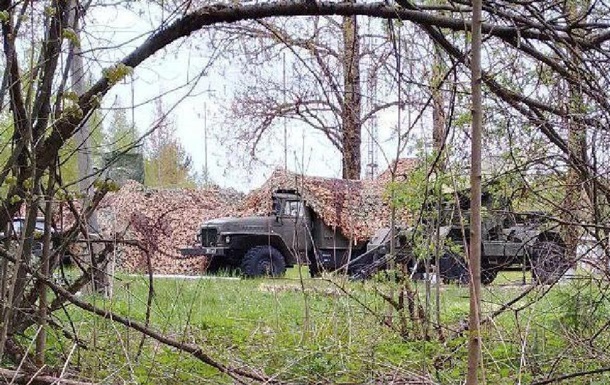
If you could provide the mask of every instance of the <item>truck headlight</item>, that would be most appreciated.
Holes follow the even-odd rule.
[[[228,234],[225,238],[225,243],[228,244],[230,243],[231,239],[229,235]]]

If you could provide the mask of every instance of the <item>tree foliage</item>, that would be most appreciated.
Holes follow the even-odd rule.
[[[286,20],[274,19],[221,27],[214,30],[211,44],[218,48],[222,47],[227,56],[237,56],[244,68],[242,77],[246,79],[257,78],[256,82],[245,82],[238,88],[226,120],[226,126],[238,127],[236,132],[230,131],[225,134],[256,153],[262,138],[272,135],[286,123],[292,130],[299,125],[322,134],[342,157],[343,178],[359,179],[362,165],[361,150],[363,139],[379,114],[396,108],[399,103],[392,90],[395,86],[395,69],[389,59],[392,53],[392,46],[387,34],[387,22],[382,20],[366,22],[355,17],[312,17],[298,20]],[[257,44],[245,45],[235,36],[253,39]]]
[[[104,147],[106,151],[128,151],[135,146],[138,146],[140,137],[134,122],[130,122],[127,116],[127,110],[120,104],[120,99],[114,104],[111,118],[109,122],[106,126],[106,134],[104,140]]]
[[[176,129],[171,119],[167,114],[161,101],[157,100],[155,103],[156,125],[153,132],[148,136],[147,140],[145,166],[145,183],[147,186],[160,187],[193,187],[195,183],[192,177],[192,163],[191,158],[185,151],[179,140],[176,136]]]

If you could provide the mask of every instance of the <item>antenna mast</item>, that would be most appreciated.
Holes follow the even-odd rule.
[[[377,117],[374,115],[369,118],[368,125],[367,152],[366,178],[372,181],[377,175],[378,168],[377,157],[378,133],[377,121]],[[377,87],[376,70],[374,61],[370,57],[370,60],[367,81],[368,105],[369,111],[372,111],[375,107]],[[371,36],[367,44],[369,55],[373,52],[373,47],[372,40],[375,39]],[[370,28],[370,21],[369,23],[369,30]]]
[[[283,117],[284,143],[284,171],[288,171],[287,164],[288,155],[287,142],[287,124],[286,120],[287,120],[286,116]],[[283,56],[283,100],[284,108],[286,108],[286,55],[284,51]]]
[[[207,129],[207,103],[204,102],[204,152],[205,156],[204,161],[204,181],[205,185],[209,185],[209,180],[208,159],[208,148],[207,144],[208,140]]]

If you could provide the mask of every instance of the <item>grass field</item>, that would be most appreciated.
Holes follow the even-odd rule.
[[[460,384],[466,369],[466,335],[455,334],[468,316],[468,288],[444,284],[440,289],[440,328],[436,322],[435,287],[427,294],[424,283],[412,284],[416,300],[427,320],[411,317],[407,306],[401,311],[393,310],[380,293],[398,300],[399,285],[387,281],[347,282],[341,279],[309,279],[305,272],[301,281],[298,270],[292,268],[284,279],[261,279],[245,280],[222,277],[198,279],[180,278],[155,278],[151,315],[151,327],[179,340],[200,345],[205,352],[226,364],[251,370],[291,383],[385,383],[393,377],[413,378],[417,374],[424,374],[437,383]],[[582,283],[575,282],[555,288],[541,299],[545,288],[538,288],[483,328],[483,356],[488,383],[530,383],[549,371],[554,374],[597,367],[596,361],[590,358],[577,362],[569,359],[570,354],[592,354],[577,341],[603,324],[609,308],[606,299],[599,290],[576,287]],[[66,330],[74,332],[88,347],[72,351],[73,343],[55,332],[48,356],[57,360],[51,364],[60,365],[67,359],[86,376],[104,383],[139,383],[162,384],[195,383],[232,383],[228,377],[186,354],[160,344],[149,338],[145,339],[140,352],[141,335],[123,326],[91,315],[70,306],[67,313],[57,313]],[[115,283],[113,299],[107,300],[93,296],[86,298],[98,305],[141,322],[145,321],[148,281],[144,276],[118,275]],[[520,274],[511,273],[499,278],[500,284],[484,288],[483,313],[487,315],[528,287],[505,284],[519,281]],[[608,380],[601,374],[596,379]]]

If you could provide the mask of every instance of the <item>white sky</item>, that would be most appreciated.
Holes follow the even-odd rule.
[[[118,96],[123,106],[131,106],[132,97],[137,107],[133,110],[136,125],[141,133],[149,129],[154,118],[153,103],[146,103],[151,99],[163,94],[162,100],[166,108],[173,108],[171,116],[185,150],[192,156],[195,171],[202,170],[205,162],[204,139],[204,126],[208,127],[208,167],[211,181],[223,187],[231,187],[244,191],[260,186],[275,168],[284,165],[283,129],[275,130],[276,136],[261,144],[262,152],[257,155],[266,162],[249,169],[236,162],[237,157],[235,148],[219,142],[218,137],[223,108],[231,102],[231,96],[235,83],[241,80],[239,67],[227,61],[215,64],[215,69],[220,63],[224,77],[218,71],[193,82],[206,66],[209,55],[200,33],[174,44],[145,62],[134,71],[135,85],[128,84],[118,85],[104,99],[104,107],[111,107]],[[92,31],[98,39],[94,42],[83,39],[83,47],[105,45],[99,40],[100,33],[113,45],[122,48],[105,51],[99,54],[108,61],[107,66],[121,58],[143,40],[157,23],[150,20],[150,14],[148,10],[139,14],[120,8],[108,7],[94,10],[86,27],[86,31]],[[297,126],[288,126],[288,166],[290,170],[312,175],[341,177],[341,161],[339,152],[319,133]],[[380,116],[378,120],[380,145],[390,159],[395,157],[396,144],[391,131],[396,125],[396,112]],[[363,170],[367,161],[367,134],[363,132],[362,145]],[[383,171],[387,165],[382,152],[378,151],[379,172]],[[132,115],[131,108],[127,114],[129,119]]]

